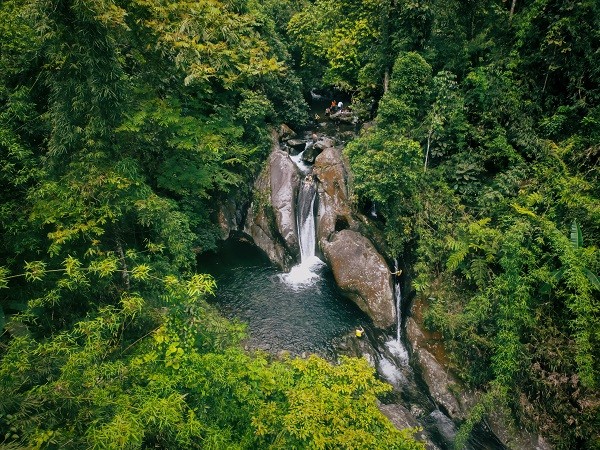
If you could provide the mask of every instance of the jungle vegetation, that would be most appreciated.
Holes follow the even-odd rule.
[[[304,95],[313,87],[334,87],[352,96],[353,109],[374,123],[345,149],[353,168],[356,205],[376,201],[392,257],[402,254],[414,260],[413,287],[429,304],[426,325],[442,334],[455,368],[465,383],[486,393],[458,434],[458,449],[476,423],[494,408],[505,408],[519,425],[541,432],[556,448],[599,448],[600,365],[600,200],[600,7],[595,0],[362,0],[3,0],[0,5],[0,440],[1,448],[355,448],[418,449],[410,430],[397,431],[376,407],[377,398],[389,390],[363,360],[346,359],[336,366],[319,359],[278,358],[241,350],[244,326],[225,320],[205,301],[216,289],[213,278],[196,272],[196,255],[215,248],[220,237],[215,218],[217,204],[233,193],[244,195],[270,149],[269,128],[283,123],[301,127],[308,118]]]

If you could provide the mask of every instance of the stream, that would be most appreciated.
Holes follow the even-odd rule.
[[[303,163],[298,155],[294,159],[303,174],[296,207],[301,259],[288,273],[283,273],[272,265],[263,252],[244,239],[230,239],[224,243],[216,254],[202,256],[199,262],[199,269],[214,275],[218,287],[214,303],[226,317],[248,323],[247,348],[265,350],[277,355],[284,351],[303,357],[313,352],[335,362],[341,354],[365,356],[377,370],[378,376],[392,385],[394,389],[383,401],[382,409],[397,425],[422,427],[419,438],[425,441],[428,449],[450,449],[458,427],[432,400],[425,385],[411,365],[403,333],[401,320],[394,333],[386,333],[374,327],[368,317],[353,303],[341,294],[328,267],[315,255],[315,186],[310,166]],[[467,449],[504,449],[491,432],[481,427],[475,430]],[[395,280],[396,304],[399,319],[403,308],[399,280]],[[317,131],[336,136],[336,127],[327,121]],[[359,340],[353,334],[358,325],[365,328],[366,336]]]

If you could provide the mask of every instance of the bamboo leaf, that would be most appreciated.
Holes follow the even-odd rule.
[[[571,234],[570,239],[572,244],[574,248],[578,249],[583,247],[583,241],[581,229],[575,218],[571,226]]]

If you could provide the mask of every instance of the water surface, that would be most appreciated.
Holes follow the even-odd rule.
[[[229,239],[215,256],[203,256],[199,262],[200,270],[212,274],[217,280],[217,292],[213,301],[226,317],[238,319],[248,324],[248,343],[251,347],[276,352],[286,350],[293,354],[316,353],[329,358],[334,358],[334,339],[352,331],[360,324],[370,323],[370,319],[354,304],[341,295],[328,268],[324,264],[312,269],[319,275],[301,283],[294,283],[293,277],[287,277],[270,263],[262,251],[247,243]]]

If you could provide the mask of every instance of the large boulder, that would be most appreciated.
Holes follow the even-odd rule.
[[[330,240],[324,243],[323,249],[324,255],[332,270],[337,286],[366,313],[372,318],[375,325],[382,328],[387,328],[395,323],[396,317],[391,279],[386,262],[367,238],[352,230],[343,230],[334,234]]]
[[[287,145],[290,149],[290,153],[295,155],[301,152],[305,149],[307,141],[300,139],[288,139],[286,143]]]
[[[336,230],[336,222],[338,231],[349,227],[354,221],[351,210],[348,189],[348,177],[349,171],[340,148],[330,147],[322,151],[316,158],[313,173],[319,183],[319,209],[317,231],[317,241],[321,250]]]
[[[314,146],[319,152],[324,150],[335,146],[335,141],[333,138],[326,136],[321,136],[314,144]]]
[[[337,122],[342,122],[352,124],[357,124],[359,120],[357,115],[356,115],[351,111],[347,110],[343,110],[330,115],[330,119]]]
[[[263,250],[273,262],[283,268],[290,268],[299,254],[299,247],[296,228],[295,208],[300,176],[296,166],[286,153],[275,147],[254,185],[254,193],[245,224],[244,231],[251,236],[257,246]]]
[[[284,124],[283,124],[279,126],[278,134],[278,138],[282,140],[285,140],[290,139],[296,137],[297,133],[291,129],[288,125]]]
[[[296,216],[295,206],[299,188],[300,176],[299,170],[295,164],[285,152],[276,150],[271,153],[268,163],[270,168],[270,178],[271,204],[274,212],[277,229],[285,242],[287,247],[291,254],[295,257],[299,255],[299,247],[297,231]]]

